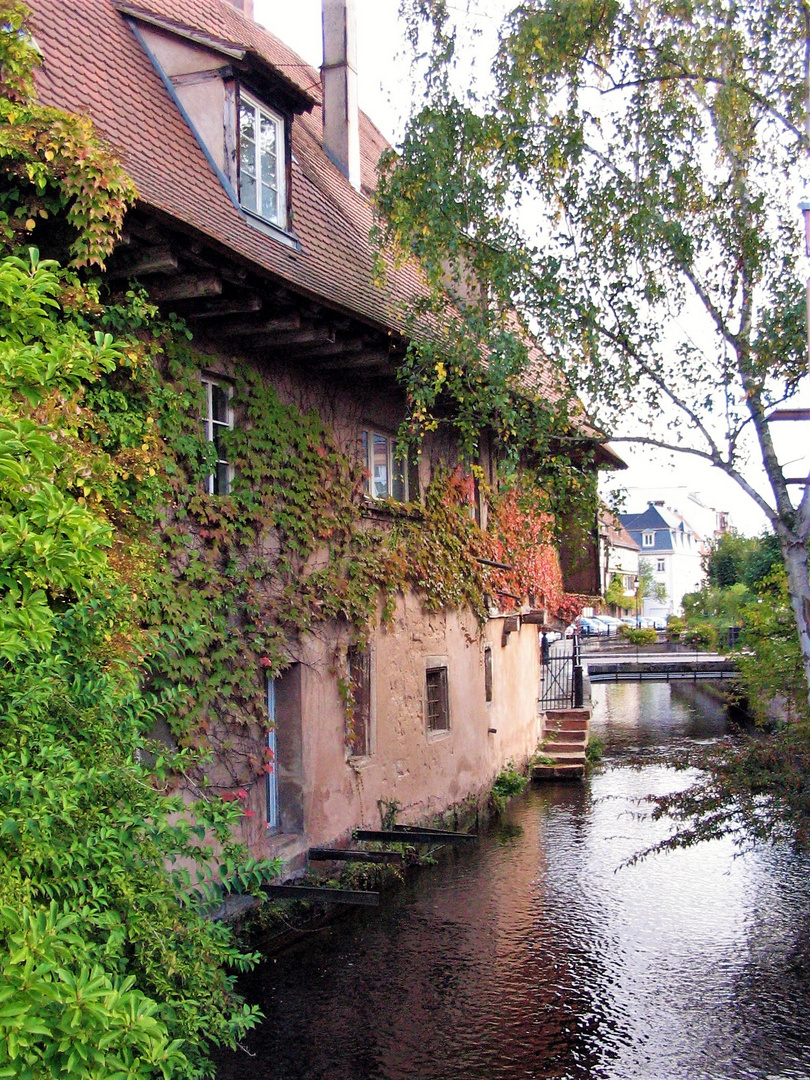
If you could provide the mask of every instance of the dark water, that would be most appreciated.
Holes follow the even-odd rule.
[[[715,737],[724,731],[724,712],[698,692],[661,684],[599,686],[594,726],[608,741],[607,763],[586,784],[537,787],[512,803],[507,818],[470,852],[451,854],[373,911],[357,912],[265,962],[243,987],[250,1000],[259,1002],[268,1018],[247,1044],[250,1052],[221,1058],[217,1080],[378,1080],[517,1080],[521,1078],[612,1078],[619,1080],[697,1080],[727,1078],[810,1078],[810,865],[785,851],[769,850],[739,856],[723,841],[625,866],[628,856],[664,835],[666,827],[638,817],[636,798],[685,783],[684,776],[650,763],[639,771],[621,767],[622,756],[644,747]]]

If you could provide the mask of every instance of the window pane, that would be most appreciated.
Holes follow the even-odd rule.
[[[276,180],[276,166],[278,154],[277,141],[278,126],[276,122],[264,114],[260,114],[260,169],[263,182],[274,185]]]
[[[227,458],[223,444],[223,436],[229,429],[226,424],[213,423],[212,428],[212,436],[216,450],[218,460],[227,460]]]
[[[388,469],[389,441],[386,437],[374,433],[372,451],[372,493],[374,497],[385,498],[389,492]]]
[[[446,668],[437,668],[426,671],[426,694],[428,730],[431,732],[449,730],[449,716]]]
[[[261,190],[261,215],[268,220],[275,222],[278,220],[278,196],[275,189],[263,183]]]
[[[370,732],[371,724],[371,675],[370,654],[368,650],[362,650],[357,647],[351,647],[348,652],[348,662],[352,696],[353,714],[350,734],[351,754],[358,756],[368,756],[371,752]]]
[[[256,209],[256,190],[255,175],[256,171],[255,120],[255,109],[243,101],[240,106],[240,197],[242,204],[251,209]]]
[[[398,501],[403,502],[407,501],[406,465],[406,461],[397,457],[397,442],[392,442],[392,454],[393,458],[392,467],[392,476],[391,493],[393,498]]]
[[[370,493],[370,474],[371,472],[369,460],[369,431],[363,430],[361,434],[362,448],[362,464],[366,473],[366,477],[364,483],[364,489],[366,493]]]
[[[216,471],[213,478],[213,494],[218,495],[227,495],[230,490],[230,486],[229,467],[227,462],[223,461],[218,461],[216,467]]]
[[[212,418],[215,422],[227,425],[229,420],[228,413],[228,394],[225,388],[217,384],[211,384],[212,408]]]
[[[255,110],[253,106],[243,101],[240,105],[240,135],[243,147],[248,142],[255,143]]]

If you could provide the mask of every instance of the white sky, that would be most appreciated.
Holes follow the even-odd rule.
[[[411,54],[398,16],[399,0],[355,0],[357,17],[359,98],[360,105],[390,141],[396,143],[413,100],[410,66]],[[610,474],[603,486],[607,489],[622,487],[631,490],[625,506],[628,512],[644,509],[644,500],[632,490],[687,487],[709,506],[730,512],[733,525],[746,535],[757,535],[767,524],[764,515],[731,479],[696,458],[656,451],[650,447],[636,447],[623,443],[615,447],[630,467],[626,472]],[[255,0],[255,18],[317,69],[322,61],[321,20],[321,0]],[[467,40],[464,44],[478,55],[478,71],[485,72],[495,44],[501,13],[513,5],[509,0],[450,0],[450,9],[459,15]],[[782,423],[774,433],[778,449],[782,449],[785,460],[796,459],[795,467],[788,468],[788,475],[801,475],[801,457],[807,470],[807,456],[810,451],[809,425],[804,423]]]

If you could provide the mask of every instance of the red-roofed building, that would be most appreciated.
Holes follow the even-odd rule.
[[[234,422],[228,402],[228,381],[241,366],[250,366],[284,398],[322,411],[342,448],[365,459],[369,473],[366,513],[378,523],[390,520],[390,501],[419,501],[436,470],[460,464],[451,434],[427,437],[420,459],[404,471],[394,462],[394,438],[407,405],[394,373],[406,347],[400,305],[419,289],[415,268],[388,266],[388,284],[380,286],[369,236],[377,162],[386,142],[370,120],[356,110],[350,39],[339,25],[327,48],[324,78],[250,18],[249,0],[31,0],[33,33],[44,60],[36,82],[43,103],[90,116],[137,185],[140,200],[126,218],[124,239],[108,262],[109,280],[138,279],[162,308],[179,313],[194,332],[195,344],[205,355],[206,422],[213,432]],[[247,792],[244,837],[256,856],[278,855],[290,869],[300,866],[310,846],[342,842],[355,826],[378,826],[378,805],[398,805],[405,820],[420,821],[485,791],[506,761],[526,762],[542,733],[537,711],[539,611],[531,621],[495,613],[480,635],[469,610],[426,613],[418,593],[397,596],[391,623],[378,628],[368,650],[352,653],[346,625],[299,641],[285,673],[268,684],[267,704],[277,766],[268,780]],[[335,655],[348,649],[362,741],[347,752],[345,707],[335,669]],[[587,573],[579,566],[578,592],[598,589],[596,557]],[[229,465],[224,459],[210,481],[210,494],[228,490]],[[480,463],[486,477],[495,477],[493,448],[483,445]],[[325,0],[328,21],[341,19],[342,0]],[[533,374],[538,386],[549,377],[541,366]]]

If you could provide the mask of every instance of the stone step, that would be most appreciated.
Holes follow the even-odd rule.
[[[562,765],[577,765],[585,761],[585,755],[580,751],[574,751],[572,752],[564,752],[561,754],[543,754],[543,757],[550,757],[554,762],[558,762]]]
[[[549,719],[547,716],[546,725],[547,730],[562,731],[586,731],[590,728],[587,720],[575,719],[560,720],[554,719]]]
[[[572,780],[581,779],[584,775],[585,768],[584,764],[566,764],[539,765],[534,766],[532,770],[532,780],[537,781]]]
[[[587,724],[590,717],[590,713],[588,709],[561,709],[547,710],[546,715],[550,723],[563,722],[571,720],[575,720],[583,722]]]
[[[543,752],[548,756],[554,756],[561,752],[575,752],[584,753],[586,745],[585,740],[575,741],[567,741],[547,740],[543,744]]]

